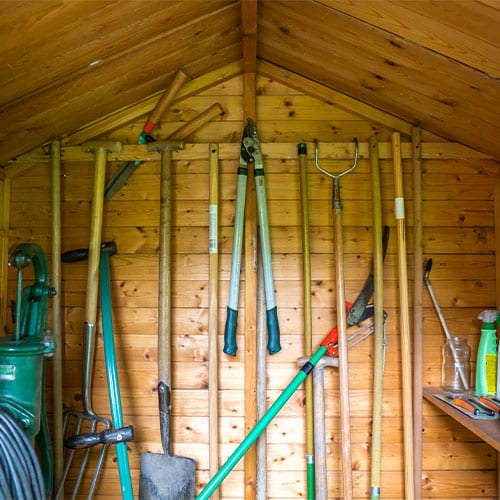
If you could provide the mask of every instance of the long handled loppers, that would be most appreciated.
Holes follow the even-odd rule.
[[[264,169],[260,145],[256,126],[253,120],[249,118],[243,133],[238,173],[236,204],[230,278],[229,303],[227,309],[227,316],[225,328],[223,352],[229,355],[235,356],[237,351],[236,336],[238,309],[239,282],[240,278],[244,217],[248,171],[248,164],[254,164],[254,168],[257,198],[260,239],[264,278],[268,335],[268,348],[270,355],[281,351],[279,327],[274,292],[269,231],[264,178]]]

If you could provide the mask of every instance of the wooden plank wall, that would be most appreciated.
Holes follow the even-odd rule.
[[[303,353],[301,223],[297,142],[308,141],[311,227],[313,331],[315,348],[334,324],[335,287],[331,198],[332,182],[314,168],[313,138],[320,139],[322,165],[333,170],[346,168],[350,159],[332,160],[356,135],[365,151],[356,170],[342,179],[346,284],[346,298],[355,299],[370,270],[372,253],[370,181],[366,142],[375,133],[387,152],[392,131],[261,76],[258,80],[257,119],[264,154],[277,305],[282,335],[282,351],[267,360],[268,402],[274,401],[297,371],[296,360]],[[226,114],[191,137],[185,151],[174,154],[173,179],[173,435],[174,453],[196,459],[198,491],[208,480],[207,358],[208,294],[208,142],[220,143],[219,216],[220,288],[219,341],[221,350],[228,292],[237,168],[242,127],[242,81],[238,77],[175,104],[157,130],[157,138],[165,137],[217,100],[223,105]],[[475,352],[480,325],[476,317],[482,309],[495,307],[494,189],[497,164],[459,146],[447,144],[423,131],[423,215],[424,257],[435,260],[431,278],[451,331],[466,337]],[[112,294],[116,340],[125,423],[135,426],[136,441],[129,445],[134,488],[137,495],[140,453],[147,451],[161,453],[156,396],[156,362],[159,193],[159,161],[147,161],[136,171],[127,186],[105,205],[103,240],[115,240],[119,254],[111,258]],[[428,498],[496,498],[496,452],[425,401],[423,408],[423,497]],[[385,268],[385,294],[387,319],[387,349],[384,380],[382,494],[385,498],[403,498],[403,454],[396,246],[393,207],[394,190],[392,160],[381,152],[384,223],[392,228]],[[306,488],[304,449],[305,436],[303,390],[298,391],[268,428],[268,499],[304,498]],[[12,178],[9,245],[29,240],[41,244],[50,256],[50,161],[33,164],[23,175]],[[370,338],[349,352],[354,497],[369,498],[370,464],[372,343]],[[80,408],[81,347],[85,297],[86,263],[63,264],[63,290],[65,352],[64,389],[66,408]],[[220,353],[219,387],[220,449],[221,463],[244,437],[244,339],[242,310],[238,336],[239,351],[235,359]],[[87,246],[93,163],[63,159],[63,251]],[[333,369],[325,374],[329,497],[341,497],[338,373]],[[440,384],[440,350],[444,337],[433,307],[424,289],[424,387]],[[109,415],[102,346],[100,335],[96,355],[93,400],[96,413]],[[98,489],[98,498],[119,498],[119,485],[115,454],[111,448]],[[412,162],[405,152],[404,169],[410,278],[412,274]],[[221,499],[243,498],[243,470],[241,462],[222,484]],[[142,118],[109,134],[110,138],[134,145],[143,122]],[[15,297],[15,272],[9,269],[9,296]],[[402,135],[403,151],[411,152],[410,137]],[[108,179],[120,163],[110,162]],[[87,488],[93,471],[94,461],[84,483]]]

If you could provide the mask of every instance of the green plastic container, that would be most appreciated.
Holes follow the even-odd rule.
[[[44,355],[46,351],[46,345],[36,339],[15,340],[11,339],[1,339],[0,344],[0,407],[11,414],[17,421],[31,440],[37,435],[40,429],[40,420],[42,400],[42,388]]]
[[[477,395],[495,395],[497,382],[497,345],[496,326],[497,310],[485,310],[479,314],[478,319],[482,320],[481,335],[477,353],[475,391]]]

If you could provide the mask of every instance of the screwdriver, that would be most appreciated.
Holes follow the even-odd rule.
[[[474,414],[474,415],[478,415],[481,413],[479,409],[475,407],[469,402],[459,397],[454,397],[453,402],[457,407],[461,407]]]

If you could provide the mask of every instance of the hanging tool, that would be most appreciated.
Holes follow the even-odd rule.
[[[366,319],[374,315],[375,308],[373,304],[369,304],[370,299],[373,294],[374,288],[374,270],[372,269],[364,284],[362,289],[353,303],[345,302],[346,320],[347,325],[352,326],[358,325]],[[331,347],[333,355],[338,357],[339,353],[338,344],[338,324],[332,328],[329,334],[335,342]],[[385,259],[388,243],[390,230],[388,226],[384,226],[382,237],[382,257]],[[385,321],[385,313],[383,310],[383,321]]]
[[[334,231],[336,263],[336,288],[337,320],[339,343],[339,374],[341,419],[343,496],[348,500],[352,499],[352,463],[350,439],[349,377],[346,332],[347,327],[345,307],[345,297],[343,251],[342,216],[342,208],[340,192],[340,178],[349,173],[357,166],[359,151],[358,140],[354,138],[355,150],[353,163],[349,168],[338,174],[334,174],[322,168],[318,163],[319,149],[317,140],[315,140],[315,162],[317,169],[333,179],[332,204],[334,216]]]
[[[171,391],[172,387],[171,366],[171,218],[171,167],[173,150],[183,149],[183,144],[170,142],[157,142],[147,147],[161,152],[160,201],[159,256],[158,325],[158,391],[161,441],[164,454],[157,454],[148,452],[141,455],[141,460],[139,484],[139,498],[145,500],[162,499],[191,500],[195,493],[195,463],[193,459],[171,454],[170,445],[171,417]]]
[[[106,162],[108,152],[121,152],[121,143],[115,142],[96,141],[82,145],[83,151],[95,153],[95,159],[93,189],[93,196],[91,204],[90,233],[88,252],[88,262],[83,347],[82,388],[82,411],[70,411],[65,415],[63,430],[65,437],[68,430],[73,429],[75,438],[82,433],[82,424],[87,423],[91,434],[98,434],[98,427],[108,431],[112,426],[108,419],[98,415],[93,410],[91,401],[92,381],[95,346],[95,330],[96,326],[99,282],[99,268],[101,245]],[[103,443],[98,459],[88,496],[92,497],[101,471],[108,443]],[[83,478],[91,448],[87,447],[83,455],[77,479],[73,490],[72,497],[76,496]],[[74,458],[75,450],[70,448],[57,497],[62,494],[64,483]]]
[[[300,173],[300,180],[302,231],[303,275],[303,287],[304,309],[303,317],[304,327],[304,355],[309,358],[312,353],[312,340],[311,269],[310,242],[309,211],[309,201],[307,167],[307,145],[301,142],[298,146],[298,150]],[[314,411],[313,382],[311,378],[307,378],[305,382],[306,437],[306,457],[307,485],[307,496],[308,500],[314,500],[315,494],[315,467],[314,444]]]
[[[370,172],[372,195],[373,225],[373,252],[374,314],[375,329],[374,338],[374,363],[373,372],[372,435],[371,458],[371,475],[370,496],[371,500],[380,499],[381,473],[382,426],[383,394],[383,381],[385,358],[385,327],[383,293],[383,264],[387,247],[388,233],[388,226],[382,231],[382,210],[378,143],[376,136],[372,136],[369,141],[370,149]]]
[[[312,373],[314,408],[314,439],[313,439],[315,463],[314,492],[316,500],[328,500],[327,466],[326,449],[325,415],[324,398],[324,368],[328,366],[338,367],[338,357],[325,356],[318,361]],[[300,367],[309,361],[309,357],[305,356],[296,360]]]
[[[218,245],[218,210],[219,192],[218,188],[219,176],[219,149],[218,144],[210,144],[209,149],[210,153],[209,166],[209,235],[208,242],[209,264],[209,288],[208,292],[209,302],[208,312],[209,316],[208,323],[208,374],[209,380],[208,384],[209,414],[209,468],[211,475],[218,470],[219,464],[218,391],[218,295],[219,291],[218,270],[219,266]],[[214,494],[214,500],[218,500],[218,496]]]
[[[319,361],[324,355],[335,356],[336,352],[337,337],[336,333],[333,329],[323,340],[320,346],[317,350],[295,376],[281,394],[233,452],[219,470],[216,475],[212,477],[196,498],[196,500],[208,500],[226,477],[233,469],[273,419],[283,407],[306,378],[312,371]],[[373,323],[360,328],[356,327],[351,327],[348,331],[350,335],[346,337],[348,347],[356,344],[371,334]],[[365,333],[368,329],[370,333]]]
[[[403,422],[405,497],[409,500],[414,499],[413,435],[412,375],[411,362],[410,328],[409,319],[409,301],[407,271],[406,240],[405,231],[405,213],[403,183],[403,173],[402,169],[399,132],[392,132],[392,155],[394,171],[395,197],[395,211],[398,251],[398,271],[399,283],[400,317],[401,359],[402,392],[403,404]]]
[[[449,329],[441,309],[438,302],[429,277],[433,262],[431,258],[427,262],[424,274],[424,282],[429,293],[431,300],[438,315],[439,320],[443,329],[454,360],[455,366],[458,370],[465,394],[469,391],[469,387],[468,378],[464,372],[463,365],[458,358],[458,356],[453,341],[453,337]]]
[[[313,371],[312,375],[315,419],[314,424],[314,446],[316,462],[315,463],[315,494],[317,500],[328,500],[327,462],[325,418],[324,395],[324,368],[329,367],[338,366],[338,359],[329,356],[325,356],[318,362]]]
[[[138,139],[138,144],[147,144],[155,140],[151,135],[151,133],[182,86],[189,77],[182,69],[179,69],[170,85],[157,103],[144,125],[143,129]],[[139,165],[143,162],[137,159],[136,161],[127,161],[118,169],[106,186],[105,191],[105,201],[110,200],[114,195],[126,182]]]
[[[270,242],[266,200],[263,162],[257,130],[255,122],[249,118],[242,137],[238,175],[231,270],[230,277],[229,301],[227,309],[227,317],[225,327],[223,352],[229,355],[235,356],[237,351],[236,336],[241,258],[247,178],[248,174],[248,164],[253,164],[255,177],[260,235],[260,241],[264,275],[264,281],[266,301],[266,310],[268,334],[268,350],[271,355],[281,350],[277,308],[275,301]]]
[[[109,263],[109,256],[116,254],[116,245],[109,245],[101,252],[100,271],[100,289],[103,341],[110,407],[113,429],[118,430],[122,429],[124,426],[116,357],[113,329]],[[126,432],[123,433],[123,438],[115,444],[121,489],[122,500],[132,500],[134,499],[128,454],[126,442],[133,440],[133,430],[131,426],[128,426],[131,435],[126,438]]]

